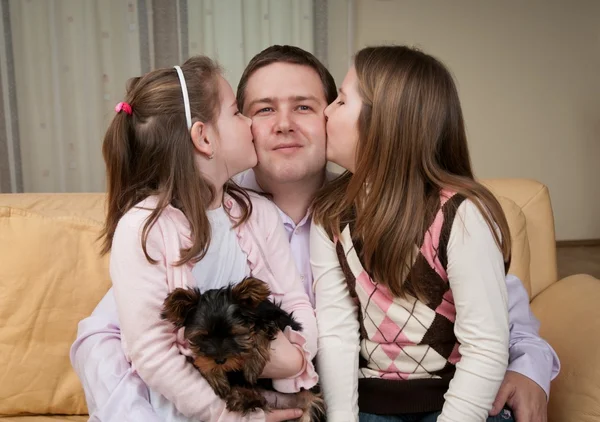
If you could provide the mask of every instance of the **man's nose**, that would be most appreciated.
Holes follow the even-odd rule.
[[[293,131],[293,124],[292,117],[289,112],[285,111],[280,111],[277,116],[276,125],[275,129],[279,133],[285,133]]]

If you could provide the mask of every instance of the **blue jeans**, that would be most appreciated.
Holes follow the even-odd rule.
[[[400,416],[395,416],[381,415],[362,413],[359,414],[359,422],[436,422],[437,418],[442,412],[421,413],[413,414],[407,414]],[[486,422],[515,422],[512,412],[509,410],[505,409],[501,411],[499,415],[492,417],[488,417]]]

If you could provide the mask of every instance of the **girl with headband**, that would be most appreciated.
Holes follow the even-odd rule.
[[[149,387],[151,403],[162,421],[281,421],[300,416],[300,411],[278,410],[266,414],[261,410],[245,415],[231,413],[186,356],[190,353],[180,330],[161,318],[163,302],[167,295],[176,288],[197,287],[202,291],[226,286],[251,275],[268,283],[274,298],[302,324],[302,334],[287,328],[271,343],[271,358],[264,371],[280,392],[290,393],[314,387],[318,378],[312,363],[317,347],[316,323],[313,310],[293,261],[287,237],[275,206],[266,199],[241,189],[229,181],[232,176],[255,166],[257,159],[252,140],[251,121],[239,112],[232,89],[223,77],[218,66],[206,57],[193,57],[179,67],[156,70],[130,81],[124,101],[115,106],[116,113],[104,138],[103,153],[107,169],[108,209],[103,234],[103,253],[111,252],[110,271],[121,324],[123,348],[133,367]]]

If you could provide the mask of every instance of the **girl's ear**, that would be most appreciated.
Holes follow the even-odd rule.
[[[214,133],[211,129],[210,125],[199,121],[196,121],[192,126],[190,132],[193,144],[195,149],[200,153],[210,160],[213,156],[214,152],[214,143],[212,139],[212,133]]]

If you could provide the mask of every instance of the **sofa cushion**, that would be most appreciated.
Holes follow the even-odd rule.
[[[14,415],[22,413],[45,414],[87,414],[84,395],[79,381],[70,364],[69,349],[76,336],[78,322],[90,314],[110,286],[107,257],[100,258],[98,236],[102,226],[99,222],[72,216],[54,217],[41,215],[30,211],[8,207],[0,207],[0,322],[0,360],[4,369],[0,372],[0,415]]]
[[[548,412],[550,422],[598,422],[600,418],[600,355],[597,351],[600,347],[600,310],[598,306],[600,302],[600,280],[588,275],[580,274],[567,277],[553,284],[533,299],[530,307],[541,322],[540,335],[548,341],[560,358],[561,369],[557,378],[552,382]]]

